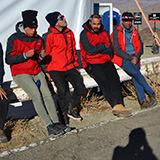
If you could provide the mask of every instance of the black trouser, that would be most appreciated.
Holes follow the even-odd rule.
[[[8,111],[8,108],[9,104],[8,100],[6,100],[3,96],[3,101],[0,97],[0,128],[2,131],[5,123],[5,122]]]
[[[86,94],[86,89],[83,83],[83,79],[79,72],[74,68],[73,69],[66,71],[50,71],[49,73],[57,88],[58,102],[59,105],[62,112],[62,113],[66,113],[67,109],[66,100],[66,94],[68,90],[68,83],[69,81],[72,85],[74,89],[73,94],[71,96],[71,109],[77,108],[80,102],[80,98]]]
[[[114,65],[111,61],[108,61],[108,62],[101,64],[88,64],[86,68],[85,69],[88,74],[96,81],[100,88],[104,96],[111,106],[113,107],[117,104],[122,104],[124,105],[123,99],[122,95],[120,82],[118,74]]]

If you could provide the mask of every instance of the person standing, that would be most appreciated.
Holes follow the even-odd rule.
[[[83,28],[84,28],[80,35],[80,46],[81,58],[83,66],[83,67],[86,71],[97,83],[102,91],[102,93],[113,109],[112,108],[112,113],[117,116],[119,116],[126,117],[131,116],[131,112],[129,109],[125,108],[123,99],[121,91],[121,87],[119,77],[117,73],[116,69],[114,65],[111,61],[111,55],[113,51],[113,49],[111,41],[109,36],[102,24],[100,15],[96,14],[92,14],[86,23],[83,24]]]
[[[79,113],[77,108],[80,102],[81,97],[86,94],[86,89],[83,83],[83,79],[79,72],[77,68],[78,66],[78,58],[76,54],[76,44],[73,32],[68,28],[67,27],[67,23],[65,17],[59,12],[55,11],[47,14],[46,19],[50,26],[47,33],[46,32],[43,36],[45,43],[45,47],[47,54],[47,55],[51,57],[51,61],[46,65],[46,69],[49,80],[53,80],[57,89],[58,98],[58,102],[66,124],[69,124],[69,120],[68,117],[69,117],[75,120],[81,121],[83,119],[82,118]],[[73,85],[74,90],[71,96],[71,100],[67,109],[66,104],[66,94],[68,90],[68,82],[69,82]]]
[[[3,128],[4,130],[4,123],[5,125],[6,118],[8,111],[9,103],[8,98],[6,93],[2,87],[3,87],[2,85],[3,81],[4,71],[3,54],[3,51],[1,43],[0,44],[0,143],[8,142],[8,140],[5,134],[4,133]]]
[[[139,101],[141,108],[141,109],[156,105],[157,103],[156,96],[153,90],[148,84],[143,76],[140,71],[140,58],[143,53],[143,44],[141,40],[141,38],[138,32],[134,26],[133,28],[132,21],[134,18],[132,13],[130,12],[124,12],[122,15],[122,22],[113,32],[111,38],[113,43],[114,51],[114,55],[112,61],[113,62],[122,68],[127,74],[131,76],[134,84]],[[145,91],[149,96],[150,100],[149,102],[146,98]]]
[[[23,21],[17,23],[16,28],[16,33],[12,34],[8,39],[6,53],[6,63],[10,65],[11,70],[13,79],[31,98],[33,102],[36,111],[39,116],[46,127],[48,131],[48,135],[61,135],[65,133],[66,126],[62,125],[59,121],[56,110],[54,102],[50,92],[46,81],[45,76],[39,64],[40,60],[44,58],[46,55],[43,44],[42,38],[38,35],[36,31],[38,26],[38,22],[36,17],[38,12],[34,10],[24,10],[22,14]]]

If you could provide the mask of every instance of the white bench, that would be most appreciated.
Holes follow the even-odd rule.
[[[11,101],[19,102],[23,101],[30,100],[30,97],[24,92],[22,88],[19,88],[15,82],[13,81],[9,82],[7,82],[5,87],[3,87],[7,90],[9,90],[10,94],[9,94]],[[142,61],[141,71],[143,75],[147,75],[148,73],[146,71],[146,65],[150,74],[154,74],[153,67],[152,65],[159,65],[158,71],[160,74],[160,56],[156,56],[158,57],[155,57],[143,59],[142,59],[141,63]],[[98,86],[94,79],[89,76],[84,69],[80,69],[80,72],[83,77],[86,88],[91,88],[96,87]],[[120,77],[120,80],[121,82],[126,81],[131,79],[131,77],[124,72],[121,68],[116,65],[116,68],[118,73]],[[56,88],[53,82],[52,83],[52,84],[56,92]],[[70,90],[73,90],[72,85],[68,85],[70,86]]]

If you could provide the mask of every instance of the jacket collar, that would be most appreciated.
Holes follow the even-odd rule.
[[[122,33],[125,29],[124,28],[122,23],[121,22],[117,28],[117,30],[122,31]],[[134,28],[132,24],[132,28],[131,26],[130,30],[125,30],[127,31],[131,33],[132,32],[136,30],[135,26]]]
[[[23,26],[23,22],[21,21],[17,23],[15,27],[17,33],[23,36],[27,36],[28,37],[25,32]],[[36,37],[38,36],[36,31],[36,34],[33,36]]]
[[[70,31],[72,31],[68,28],[66,27],[65,26],[61,32],[57,29],[54,27],[51,26],[47,29],[52,31],[51,32],[55,34],[66,33]]]

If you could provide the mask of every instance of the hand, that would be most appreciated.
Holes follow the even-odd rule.
[[[77,67],[76,69],[80,74],[80,71]]]
[[[49,73],[46,73],[46,75],[49,81],[51,81],[51,77]]]
[[[46,52],[43,48],[43,50],[41,50],[40,54],[43,59],[46,55]]]
[[[108,45],[105,43],[106,48],[108,48]]]
[[[131,64],[132,62],[135,66],[137,64],[138,60],[138,58],[134,56],[132,57],[133,59],[131,60]]]
[[[33,49],[30,50],[25,53],[25,55],[28,59],[29,58],[34,56],[35,52],[35,50]]]
[[[3,90],[4,89],[0,87],[0,97],[3,101],[3,96],[7,99],[8,99],[7,96],[6,92]]]

